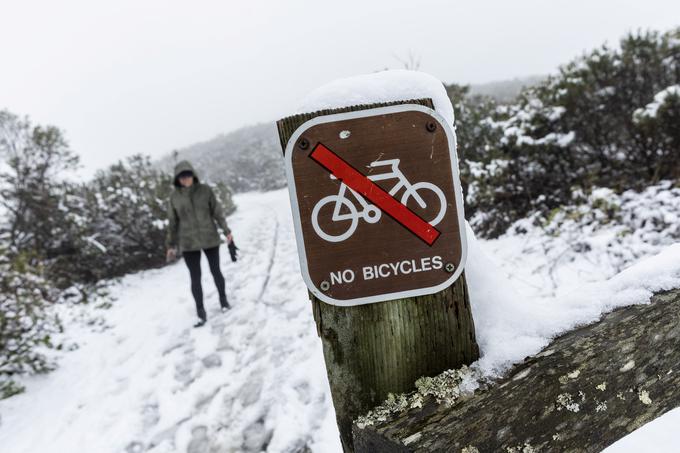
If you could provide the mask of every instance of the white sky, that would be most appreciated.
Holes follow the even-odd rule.
[[[300,98],[312,89],[337,78],[402,66],[396,57],[407,60],[409,53],[420,57],[421,69],[447,82],[478,83],[555,71],[558,65],[606,41],[614,45],[625,32],[643,28],[665,30],[680,25],[680,0],[486,0],[466,1],[363,0],[309,1],[300,0],[260,1],[80,0],[0,0],[0,107],[30,117],[36,122],[54,124],[65,130],[73,149],[81,155],[85,175],[124,156],[139,152],[155,156],[252,123],[275,120],[292,112]]]

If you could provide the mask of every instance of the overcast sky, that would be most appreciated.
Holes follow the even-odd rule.
[[[31,117],[36,122],[54,124],[65,130],[72,148],[81,155],[85,174],[135,152],[155,156],[256,122],[271,121],[290,113],[307,92],[333,79],[399,66],[411,54],[420,58],[420,68],[446,82],[478,83],[553,72],[558,65],[606,41],[615,44],[623,33],[641,28],[664,30],[680,25],[680,0],[535,0],[417,1],[411,0],[261,1],[79,0],[40,1],[26,0],[0,0],[0,108]]]

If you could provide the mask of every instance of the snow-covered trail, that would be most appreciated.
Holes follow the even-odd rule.
[[[58,306],[66,318],[65,351],[56,372],[24,380],[27,392],[0,402],[0,453],[87,452],[107,453],[234,452],[340,452],[340,447],[321,349],[299,266],[287,191],[237,196],[239,210],[229,220],[242,255],[239,261],[232,264],[223,246],[222,267],[233,309],[224,315],[218,311],[218,298],[204,257],[203,262],[203,284],[209,320],[207,326],[194,330],[195,310],[189,287],[189,274],[182,260],[165,268],[128,275],[112,288],[115,301],[110,309],[91,306]],[[611,267],[599,266],[606,258],[596,246],[592,256],[570,260],[556,260],[541,248],[549,241],[541,236],[509,237],[491,241],[477,241],[469,230],[469,253],[466,269],[482,358],[474,366],[493,377],[528,355],[535,354],[559,333],[595,320],[603,313],[621,305],[646,302],[653,292],[680,286],[679,244],[672,245],[606,281]],[[584,272],[596,282],[576,289]],[[657,442],[656,451],[676,451],[671,447],[664,449]],[[551,278],[551,265],[559,278]],[[644,252],[643,241],[635,246]]]
[[[239,211],[229,220],[242,257],[234,264],[222,246],[222,267],[233,309],[225,314],[220,313],[216,291],[204,256],[202,266],[208,325],[194,330],[195,310],[189,289],[189,274],[182,260],[168,267],[127,276],[114,289],[115,302],[110,309],[97,310],[100,319],[92,323],[69,323],[68,337],[76,341],[79,349],[64,354],[56,372],[28,380],[26,393],[0,402],[0,450],[15,453],[60,452],[157,452],[262,451],[281,452],[312,451],[330,452],[340,450],[321,349],[304,285],[301,280],[286,190],[238,196]]]

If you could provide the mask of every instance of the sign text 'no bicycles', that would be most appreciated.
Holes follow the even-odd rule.
[[[418,105],[401,105],[316,117],[296,129],[286,149],[286,167],[303,278],[310,290],[321,300],[338,305],[353,305],[434,293],[452,284],[462,271],[466,252],[463,213],[453,130],[434,110]],[[361,219],[368,225],[359,228]]]

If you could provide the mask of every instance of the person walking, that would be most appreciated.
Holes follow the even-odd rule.
[[[219,296],[220,305],[223,312],[230,308],[226,294],[225,281],[220,269],[219,258],[219,248],[221,241],[216,224],[217,223],[226,237],[227,244],[233,243],[233,237],[225,219],[222,208],[213,191],[209,186],[200,182],[192,165],[184,159],[174,167],[174,184],[175,188],[170,197],[168,205],[168,216],[169,222],[166,240],[167,251],[166,256],[169,261],[181,253],[188,268],[191,282],[191,291],[195,301],[198,321],[193,327],[201,327],[206,323],[207,317],[203,302],[203,293],[201,283],[201,250],[205,253]]]

